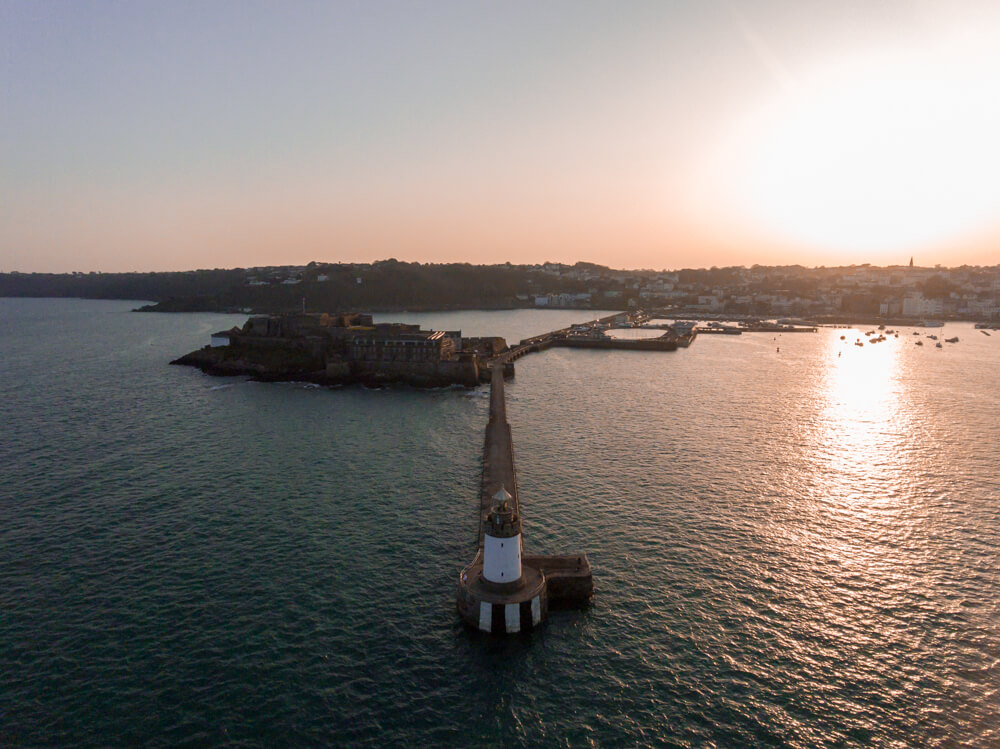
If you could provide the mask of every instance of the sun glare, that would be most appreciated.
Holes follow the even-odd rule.
[[[996,82],[1000,77],[1000,50],[957,43],[943,51],[895,51],[839,63],[789,85],[772,103],[742,123],[720,166],[732,191],[734,206],[753,227],[784,240],[844,252],[901,250],[972,236],[988,228],[1000,215],[1000,190],[996,189],[1000,168],[1000,97],[996,97]]]
[[[871,343],[860,329],[845,329],[844,340],[831,336],[828,351],[830,362],[826,375],[825,390],[820,397],[825,406],[820,422],[823,433],[818,442],[826,446],[826,456],[835,475],[849,477],[856,481],[865,481],[900,459],[898,439],[903,430],[898,422],[903,416],[898,405],[903,384],[900,378],[900,358],[904,341],[891,337],[881,342]]]

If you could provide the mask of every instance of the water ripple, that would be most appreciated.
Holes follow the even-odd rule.
[[[545,629],[503,641],[465,630],[454,615],[454,578],[472,551],[484,391],[319,390],[221,381],[165,363],[240,317],[133,315],[116,302],[2,300],[0,386],[5,480],[0,489],[0,672],[0,743],[20,745],[435,746],[1000,746],[1000,482],[993,453],[1000,431],[1000,395],[996,387],[997,340],[958,333],[963,343],[936,357],[912,346],[845,347],[832,330],[782,341],[780,358],[764,338],[702,339],[677,354],[553,350],[521,360],[509,393],[529,551],[588,551],[595,571],[596,597],[589,611],[554,611]],[[512,340],[566,323],[543,312],[410,317],[476,335],[498,330]]]

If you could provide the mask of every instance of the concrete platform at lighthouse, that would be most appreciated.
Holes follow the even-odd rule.
[[[591,568],[586,554],[569,554],[565,555],[536,555],[523,557],[522,573],[525,578],[524,586],[516,590],[506,590],[495,586],[482,578],[483,565],[479,557],[461,573],[457,600],[459,614],[468,625],[487,632],[506,633],[525,631],[540,625],[546,619],[549,608],[568,609],[586,607],[593,595],[593,580]],[[520,616],[517,628],[513,628],[514,612],[506,606],[518,605]],[[541,580],[541,589],[536,591],[536,580]],[[503,616],[503,627],[499,625]]]
[[[493,498],[494,504],[484,523],[484,544],[474,560],[460,575],[457,606],[461,618],[469,625],[486,632],[507,634],[528,631],[541,624],[547,616],[550,599],[558,599],[559,603],[580,604],[589,600],[593,591],[592,575],[586,555],[538,556],[522,559],[521,521],[512,496],[502,486]]]
[[[541,571],[523,565],[521,579],[514,583],[499,584],[490,582],[483,575],[483,564],[475,560],[462,574],[459,585],[458,604],[459,614],[466,623],[482,631],[496,633],[515,633],[530,630],[542,623],[547,615],[548,601],[545,576]]]

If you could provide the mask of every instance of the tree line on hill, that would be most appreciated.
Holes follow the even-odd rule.
[[[241,269],[154,273],[91,273],[86,274],[0,273],[0,297],[62,297],[143,300],[153,302],[142,309],[154,311],[227,311],[249,309],[258,312],[287,312],[306,308],[312,311],[327,311],[473,308],[508,307],[517,304],[517,295],[527,287],[525,266],[405,263],[392,260],[362,266],[310,264],[304,268]]]

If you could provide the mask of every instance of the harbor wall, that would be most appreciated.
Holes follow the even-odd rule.
[[[496,634],[525,632],[541,624],[546,618],[550,601],[557,606],[585,606],[594,593],[590,564],[585,554],[541,556],[523,556],[523,536],[518,536],[522,554],[521,579],[511,583],[498,583],[485,577],[484,562],[487,555],[495,556],[496,549],[484,545],[487,519],[497,493],[502,486],[510,494],[515,513],[520,514],[520,509],[511,429],[507,421],[504,376],[505,362],[496,359],[492,368],[489,416],[484,439],[478,525],[479,533],[478,548],[473,561],[460,573],[456,603],[459,617],[472,628]]]
[[[549,345],[559,347],[651,351],[675,351],[678,347],[678,342],[676,338],[629,339],[575,337],[555,337]]]

